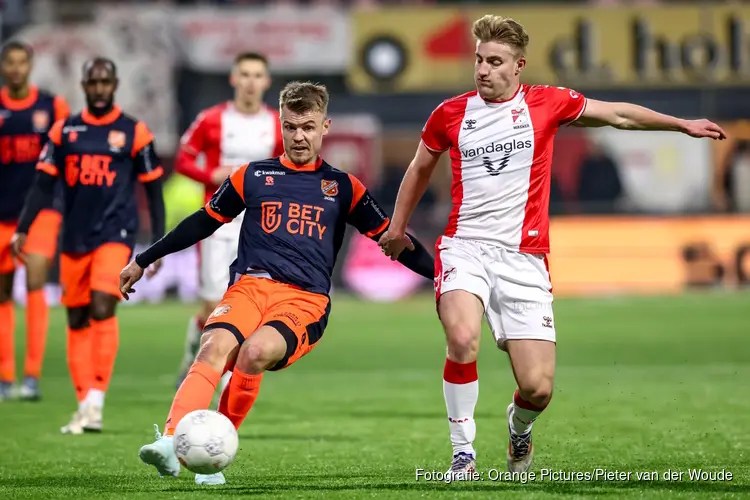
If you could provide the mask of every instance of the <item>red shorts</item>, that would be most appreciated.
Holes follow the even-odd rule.
[[[30,228],[24,248],[25,253],[30,254],[41,255],[51,260],[55,257],[62,217],[59,212],[49,209],[40,211]],[[17,223],[0,222],[0,274],[12,273],[16,267],[16,263],[12,257],[10,250],[10,242],[16,230]]]
[[[60,260],[60,281],[62,288],[62,304],[69,308],[85,306],[90,303],[92,290],[106,293],[120,298],[119,276],[123,268],[128,264],[132,251],[130,247],[122,243],[105,243],[91,252],[83,253],[62,253]]]
[[[327,296],[308,292],[292,286],[268,279],[248,276],[243,276],[226,291],[222,300],[206,322],[204,329],[223,328],[232,332],[240,343],[249,337],[262,326],[270,326],[279,331],[286,341],[287,349],[285,357],[269,370],[279,370],[292,364],[310,351],[321,337],[326,326],[330,309],[330,301]]]

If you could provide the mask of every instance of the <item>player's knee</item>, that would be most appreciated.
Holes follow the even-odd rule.
[[[545,407],[551,399],[553,391],[553,377],[537,372],[521,378],[518,382],[518,390],[521,398],[538,407]]]
[[[108,293],[94,290],[91,294],[91,299],[90,310],[92,319],[99,321],[102,321],[114,317],[119,299],[115,296]]]
[[[115,315],[115,304],[107,301],[93,301],[91,305],[91,318],[97,321],[102,321],[110,318]]]
[[[240,350],[236,365],[238,369],[247,374],[259,374],[275,364],[279,360],[274,358],[272,347],[262,342],[253,342],[252,338],[245,342]]]
[[[444,325],[447,340],[448,356],[455,361],[461,363],[471,362],[476,359],[479,347],[480,330],[467,324],[456,323],[456,324]]]
[[[89,326],[90,315],[89,306],[82,306],[84,307],[70,308],[67,311],[67,319],[69,328],[73,330],[78,330],[83,329]]]
[[[200,361],[209,365],[218,371],[222,372],[233,356],[233,352],[239,347],[236,339],[230,331],[219,328],[204,331],[201,340],[201,345],[195,360]]]

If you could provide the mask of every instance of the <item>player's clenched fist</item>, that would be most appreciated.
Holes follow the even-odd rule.
[[[26,242],[27,236],[25,233],[15,233],[12,238],[10,244],[10,250],[13,257],[25,263],[25,255],[23,250]]]
[[[129,301],[129,294],[137,291],[131,287],[141,279],[144,273],[144,269],[137,264],[134,259],[120,272],[120,291],[125,299]]]
[[[414,244],[408,236],[404,234],[397,234],[393,233],[388,230],[381,237],[378,242],[384,254],[393,260],[397,260],[399,256],[403,251],[406,248],[413,251],[415,248]]]

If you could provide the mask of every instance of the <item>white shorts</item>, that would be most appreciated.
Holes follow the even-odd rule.
[[[443,294],[455,290],[463,290],[479,297],[483,303],[486,318],[499,348],[504,350],[505,340],[527,339],[543,340],[555,342],[556,338],[552,306],[553,298],[546,256],[523,253],[470,240],[442,236],[437,243],[435,288],[437,300]]]
[[[200,282],[199,297],[205,301],[218,302],[222,299],[229,283],[229,267],[237,257],[238,247],[238,239],[229,237],[225,234],[217,234],[217,232],[200,242],[200,264],[199,276]]]

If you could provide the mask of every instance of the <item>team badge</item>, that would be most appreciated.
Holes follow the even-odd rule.
[[[337,196],[338,192],[339,192],[338,187],[338,182],[329,180],[321,180],[321,188],[323,195],[332,197]]]
[[[209,317],[210,318],[214,318],[220,316],[221,316],[227,313],[231,310],[231,306],[227,305],[220,305],[213,311]]]
[[[126,142],[126,134],[121,131],[113,130],[109,132],[108,139],[108,143],[112,149],[120,149],[124,147]]]
[[[68,134],[68,141],[71,143],[73,143],[77,141],[78,136],[78,132],[74,130]]]
[[[262,228],[265,232],[270,234],[277,230],[281,223],[281,217],[280,210],[282,206],[282,202],[270,201],[272,202],[261,202],[261,222]]]
[[[32,115],[32,123],[35,130],[39,132],[46,131],[49,126],[50,119],[49,112],[42,110],[36,110]]]
[[[513,122],[514,123],[524,123],[526,120],[526,109],[524,108],[520,108],[520,107],[511,110],[511,114]]]

